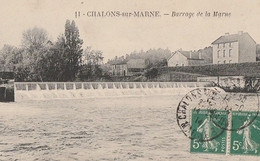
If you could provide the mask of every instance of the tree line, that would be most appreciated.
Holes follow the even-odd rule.
[[[143,59],[147,61],[147,67],[148,69],[152,67],[158,67],[167,66],[167,59],[171,56],[172,52],[168,49],[163,49],[160,48],[156,49],[150,49],[146,51],[141,50],[139,51],[134,51],[130,53],[120,57],[115,56],[113,59],[109,59],[108,62],[109,64],[122,61],[127,61],[131,59]]]
[[[10,45],[4,45],[0,51],[0,68],[9,69],[14,72],[15,77],[15,81],[23,82],[28,81],[47,82],[56,81],[60,82],[75,81],[113,81],[110,71],[111,71],[111,64],[122,61],[126,62],[131,59],[142,59],[146,60],[146,71],[143,76],[149,79],[155,78],[158,74],[157,68],[167,66],[167,60],[173,53],[168,49],[150,49],[146,51],[141,50],[139,51],[135,51],[120,57],[116,56],[115,58],[111,59],[105,64],[103,64],[103,53],[99,50],[94,50],[90,47],[82,48],[83,41],[80,37],[79,30],[74,21],[66,20],[65,26],[63,34],[59,35],[54,43],[51,41],[46,30],[41,28],[36,27],[24,31],[22,35],[21,46],[18,47]],[[213,48],[204,48],[203,51],[207,51],[206,56]]]
[[[87,80],[94,76],[97,79],[102,76],[102,73],[100,65],[103,60],[102,52],[100,51],[93,50],[88,46],[84,51],[82,47],[83,41],[80,37],[79,30],[74,21],[66,20],[64,33],[58,36],[57,40],[54,42],[51,41],[46,30],[41,28],[35,27],[31,29],[24,31],[22,35],[21,46],[19,47],[14,46],[10,45],[4,45],[0,52],[0,66],[7,68],[14,71],[15,79],[17,81],[58,81],[62,82],[79,80],[80,81]]]

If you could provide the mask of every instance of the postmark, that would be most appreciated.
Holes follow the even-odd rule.
[[[246,120],[247,118],[239,118],[243,120],[241,121],[245,121],[247,122],[242,126],[238,126],[240,127],[234,126],[227,126],[222,124],[219,124],[219,122],[214,122],[215,125],[222,129],[230,131],[235,131],[240,130],[247,127],[248,126],[253,123],[258,116],[259,114],[259,97],[257,93],[228,93],[223,96],[224,102],[225,100],[228,108],[225,110],[228,110],[230,115],[233,112],[238,113],[242,113],[245,111],[252,112],[255,114],[251,116],[253,117],[249,117],[249,120],[246,121]],[[232,124],[231,123],[231,120],[229,120],[228,123],[228,125]],[[232,119],[232,123],[234,123],[233,121]]]
[[[227,153],[234,154],[246,154],[259,155],[260,145],[255,139],[260,137],[260,131],[254,133],[255,129],[260,130],[260,125],[257,125],[258,121],[260,124],[259,116],[259,99],[257,93],[226,93],[217,88],[198,88],[187,93],[182,99],[177,107],[176,116],[178,125],[186,137],[187,136],[190,140],[190,152],[209,153],[216,153],[223,154]],[[253,133],[249,132],[253,128]]]
[[[196,139],[200,141],[200,142],[209,141],[214,139],[223,134],[224,130],[219,127],[223,127],[228,126],[228,121],[226,117],[227,114],[229,113],[228,106],[224,100],[222,96],[220,91],[216,88],[198,88],[191,91],[184,96],[180,102],[177,108],[176,115],[178,125],[184,134],[186,136],[192,140]],[[196,129],[192,128],[191,119],[192,121],[192,115],[197,113],[198,116],[194,123],[197,123],[202,124],[203,122],[202,117],[203,115],[208,116],[204,118],[219,129],[218,131],[213,134],[209,136],[205,137],[200,137],[200,135],[195,135],[197,134]],[[218,110],[222,110],[222,113],[225,113],[225,115],[221,115],[216,111]],[[204,112],[205,114],[202,113]]]

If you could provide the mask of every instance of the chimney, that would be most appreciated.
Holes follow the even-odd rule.
[[[192,58],[192,51],[190,51],[190,58]]]
[[[243,33],[243,31],[239,31],[238,34],[238,35],[242,35]]]
[[[229,33],[225,33],[225,36],[229,36]]]
[[[202,59],[201,54],[201,52],[199,52],[199,59]]]

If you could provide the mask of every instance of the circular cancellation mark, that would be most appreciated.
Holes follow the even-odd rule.
[[[197,88],[187,93],[182,99],[178,105],[176,113],[177,123],[184,135],[191,139],[196,139],[201,142],[206,141],[210,141],[218,137],[223,134],[227,130],[234,131],[242,129],[251,124],[255,120],[258,115],[259,111],[259,100],[257,94],[237,93],[227,93],[219,88]],[[231,111],[235,111],[239,113],[247,110],[255,112],[254,116],[246,117],[245,123],[240,127],[235,127],[230,126],[229,119]]]

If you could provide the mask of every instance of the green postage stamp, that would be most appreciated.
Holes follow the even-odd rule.
[[[227,112],[223,111],[213,111],[215,112],[208,110],[192,110],[191,132],[190,151],[193,152],[214,153],[220,153],[225,154],[226,152],[227,131],[223,129],[219,126],[217,125],[220,123],[225,126],[226,121],[228,118]]]
[[[185,95],[179,104],[176,115],[178,124],[183,133],[190,139],[190,153],[208,153],[236,155],[251,155],[260,156],[260,127],[259,104],[258,94],[236,93],[232,93],[224,94],[214,89],[208,88],[204,88],[191,91]]]
[[[243,154],[256,155],[260,155],[260,118],[257,112],[249,112],[245,111],[241,112],[235,111],[233,112],[232,113],[232,123],[231,121],[232,128],[231,135],[230,154]]]
[[[232,155],[260,155],[260,117],[258,116],[258,112],[246,111],[232,111],[230,115],[231,115],[231,129],[227,129],[221,128],[225,126],[217,126],[219,125],[216,121],[216,114],[222,120],[228,120],[228,114],[224,111],[216,111],[212,115],[209,110],[192,110],[191,131],[190,152],[207,153],[214,153],[227,154],[227,144],[229,146],[229,153]],[[231,138],[227,139],[228,132]],[[225,125],[225,121],[221,122],[223,123]],[[229,144],[226,143],[229,140]]]

